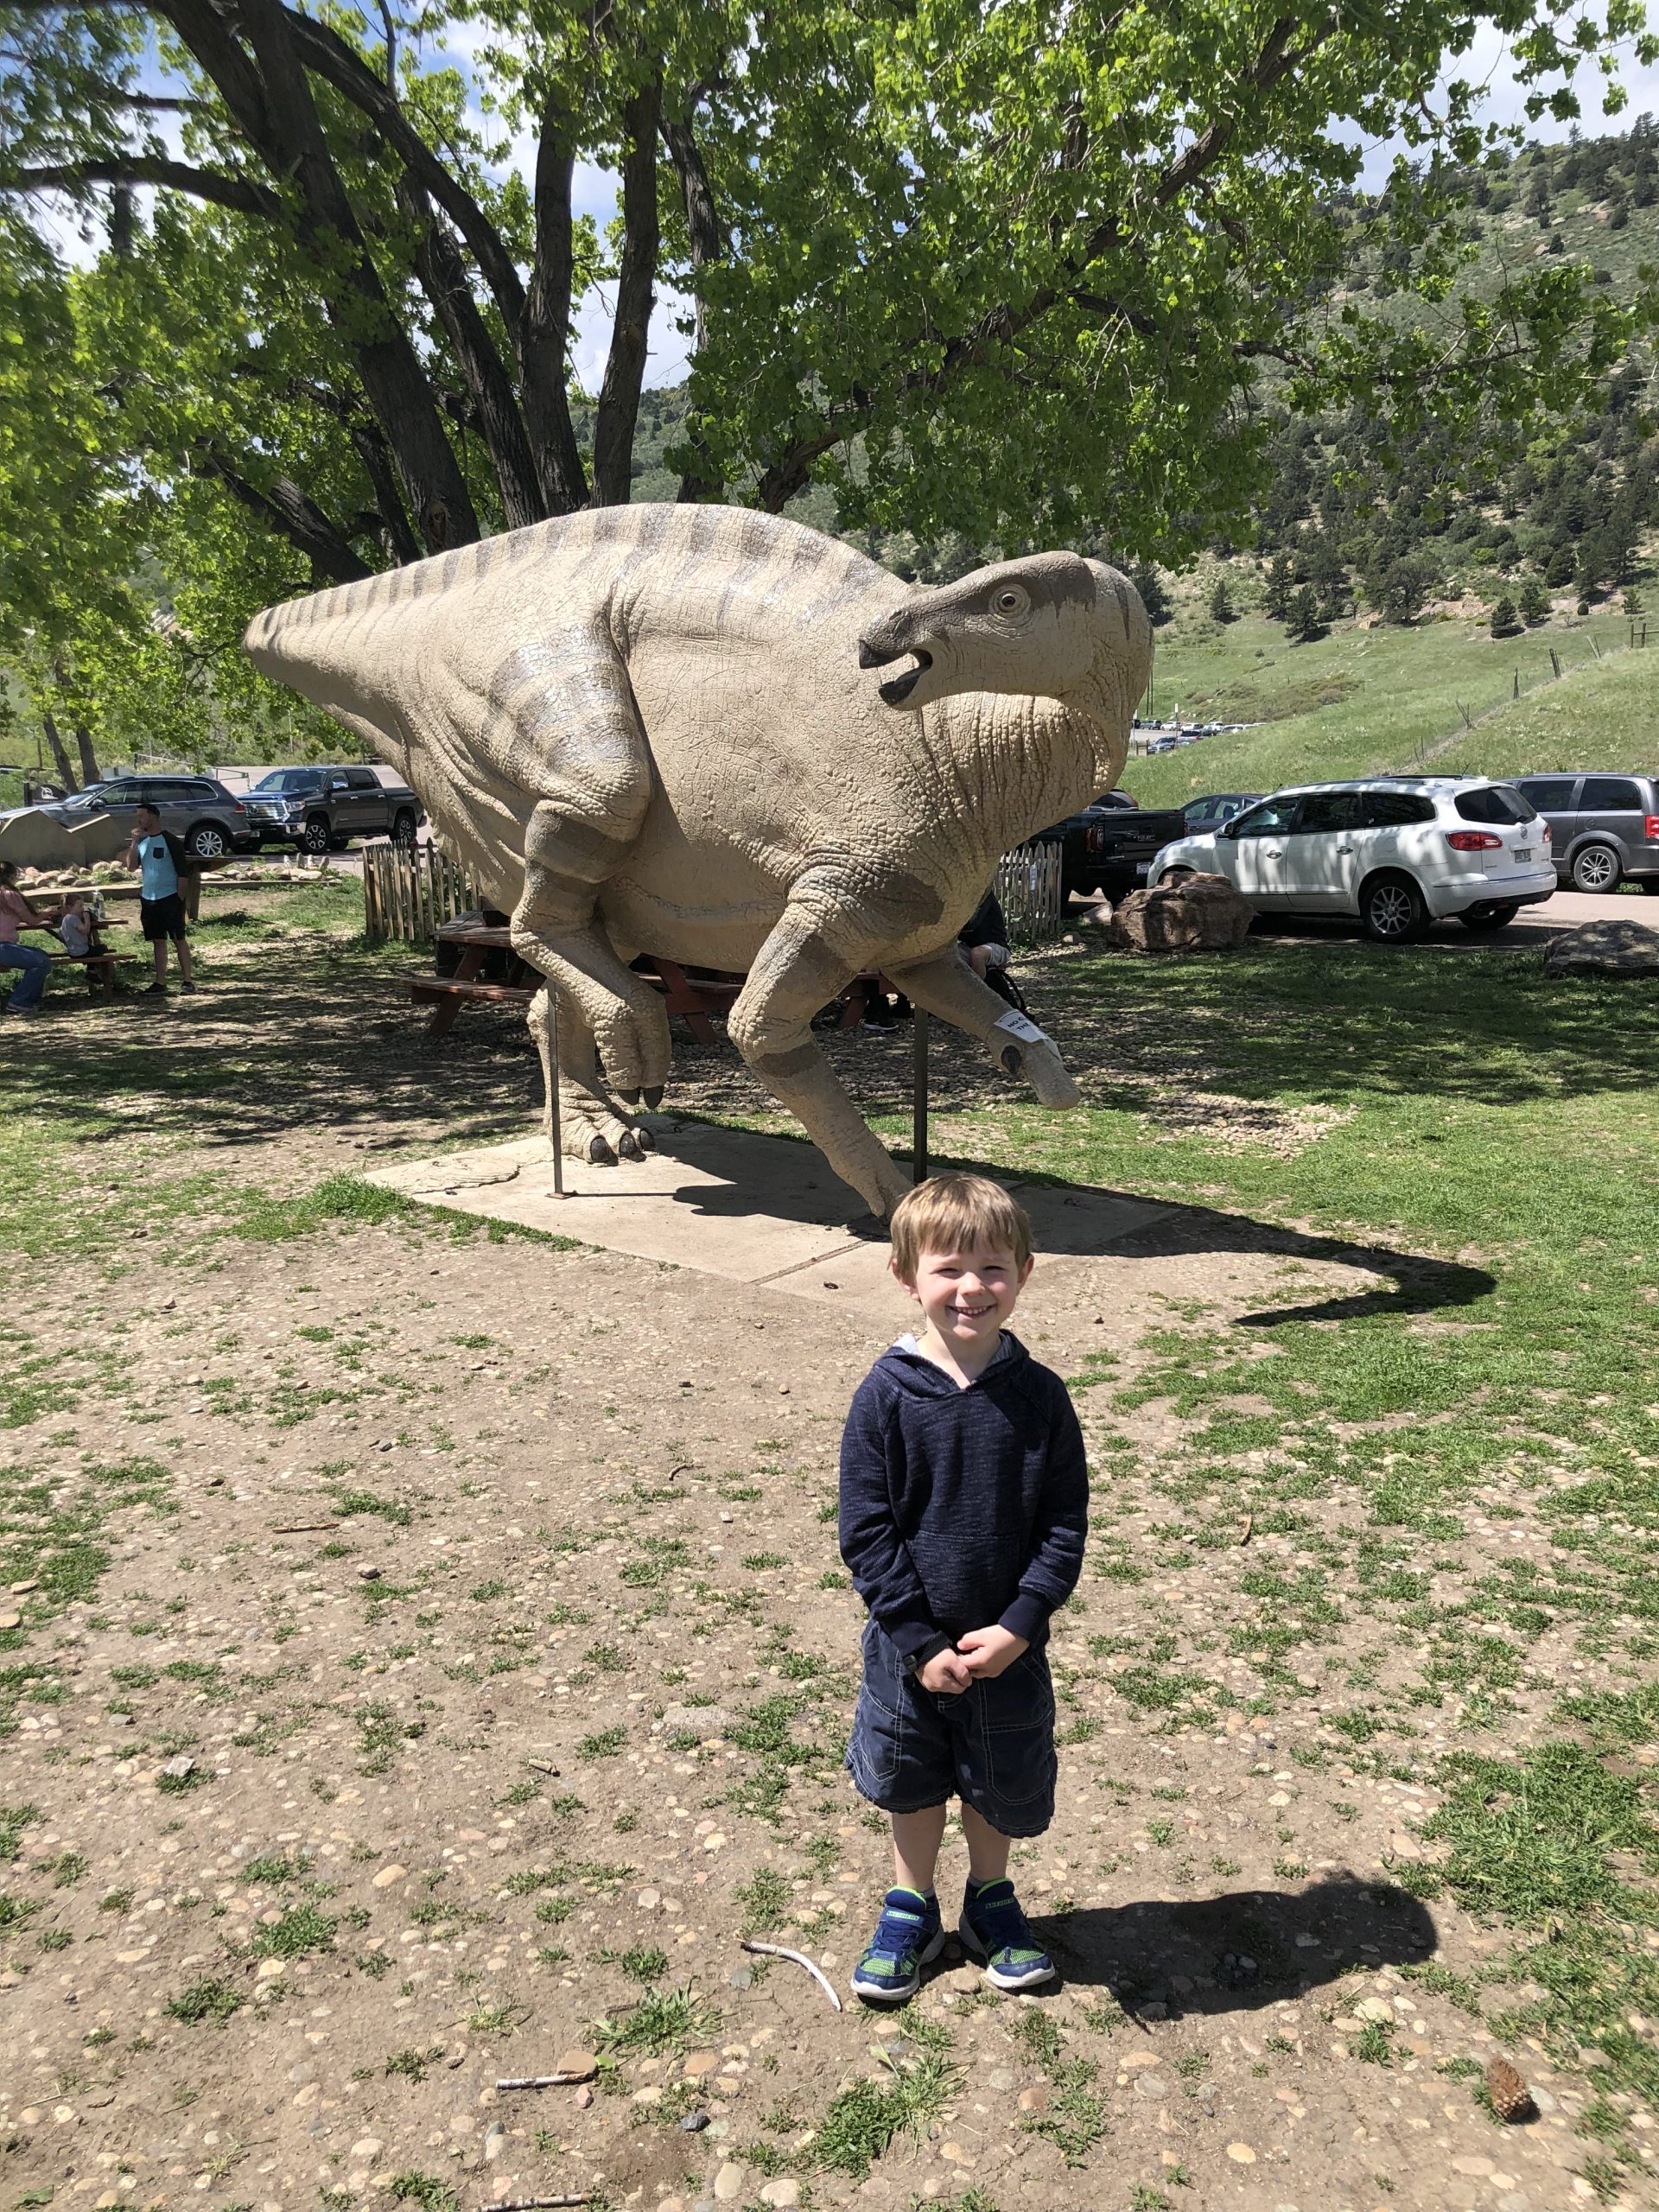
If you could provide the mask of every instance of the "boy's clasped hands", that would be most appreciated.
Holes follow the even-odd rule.
[[[1029,1648],[1027,1640],[995,1624],[962,1634],[956,1646],[940,1650],[917,1669],[916,1679],[921,1688],[935,1694],[962,1694],[975,1679],[992,1679],[1001,1675]]]

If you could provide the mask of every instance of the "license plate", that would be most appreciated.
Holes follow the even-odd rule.
[[[1532,848],[1513,848],[1513,858],[1517,861],[1529,861],[1532,857]]]

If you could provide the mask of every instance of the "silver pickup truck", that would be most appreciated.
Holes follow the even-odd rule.
[[[425,816],[416,795],[405,785],[384,784],[373,770],[361,766],[283,767],[271,772],[243,796],[246,832],[260,847],[268,842],[290,844],[314,855],[344,849],[353,837],[391,836],[397,843],[413,844]]]

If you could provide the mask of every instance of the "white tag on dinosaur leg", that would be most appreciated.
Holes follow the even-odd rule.
[[[995,1028],[1023,1043],[1050,1042],[1045,1033],[1024,1014],[1015,1010],[1010,1010],[995,1022]]]

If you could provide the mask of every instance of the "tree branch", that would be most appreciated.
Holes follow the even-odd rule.
[[[267,492],[260,489],[232,465],[222,451],[206,440],[191,447],[191,459],[198,473],[222,482],[239,502],[305,555],[310,563],[315,583],[355,582],[372,573],[317,505],[289,476],[277,476]]]
[[[551,514],[570,513],[588,504],[588,485],[569,411],[567,353],[574,271],[572,189],[575,150],[573,120],[557,92],[550,89],[544,103],[537,145],[534,186],[535,258],[518,338],[520,389],[524,419],[547,510]]]
[[[594,440],[594,505],[626,505],[631,495],[632,448],[659,250],[659,229],[657,181],[657,143],[662,85],[659,71],[626,102],[622,195],[623,238],[612,339],[597,408]]]
[[[237,212],[270,220],[280,219],[283,212],[281,200],[266,188],[238,177],[160,157],[136,154],[18,170],[3,188],[30,192],[54,190],[79,192],[93,184],[146,185],[175,190]]]
[[[694,135],[692,118],[696,100],[683,119],[663,118],[658,127],[674,165],[680,186],[688,231],[694,276],[709,264],[723,258],[730,248],[719,218],[712,185]],[[700,440],[693,442],[697,461],[683,476],[677,497],[683,502],[717,499],[724,486]],[[706,341],[706,313],[700,290],[696,296],[693,355],[701,352]]]
[[[285,9],[295,46],[304,63],[373,121],[420,186],[453,222],[472,253],[512,334],[525,310],[524,288],[518,270],[498,231],[469,192],[425,143],[409,119],[391,86],[383,83],[331,25]]]

